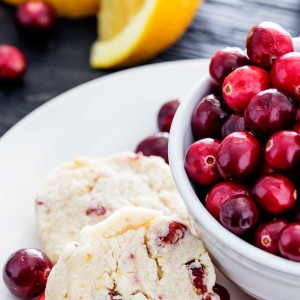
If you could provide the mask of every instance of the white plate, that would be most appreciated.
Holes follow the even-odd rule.
[[[134,150],[138,142],[148,135],[157,131],[156,122],[156,117],[159,107],[168,99],[183,96],[187,91],[208,69],[208,60],[192,60],[158,64],[136,68],[120,72],[86,83],[59,96],[36,110],[21,121],[0,139],[0,197],[1,201],[0,218],[0,234],[2,241],[0,249],[0,266],[3,266],[7,258],[12,252],[24,247],[40,247],[35,228],[34,203],[35,195],[42,179],[49,170],[63,162],[74,158],[79,155],[103,156],[126,150]],[[233,300],[250,300],[251,298],[247,296],[218,273],[218,281],[229,289]],[[0,292],[0,299],[15,299],[6,289],[1,279]]]

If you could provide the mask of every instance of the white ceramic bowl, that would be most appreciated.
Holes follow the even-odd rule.
[[[191,119],[192,113],[201,98],[208,94],[210,88],[209,74],[200,80],[190,91],[183,100],[177,112],[172,125],[169,143],[169,156],[170,164],[175,182],[180,193],[193,219],[200,230],[205,244],[212,257],[213,261],[222,273],[235,283],[243,290],[249,294],[259,299],[270,300],[295,300],[300,299],[300,263],[295,262],[272,255],[253,246],[244,241],[227,230],[213,218],[199,200],[187,175],[184,168],[184,157],[188,146],[192,144],[193,140],[191,125]],[[300,51],[300,39],[294,39],[295,49]]]

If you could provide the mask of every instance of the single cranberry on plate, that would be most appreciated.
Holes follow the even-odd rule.
[[[251,178],[257,170],[260,164],[261,158],[261,148],[259,143],[257,139],[250,133],[246,131],[241,132],[235,132],[227,136],[221,143],[218,153],[217,159],[218,169],[220,174],[224,180],[229,181],[241,181]]]
[[[180,104],[179,100],[173,100],[166,102],[160,109],[158,115],[158,119],[157,119],[159,130],[162,132],[170,132],[171,125],[175,114]]]
[[[226,76],[230,74],[231,72],[239,67],[251,64],[247,56],[243,50],[237,47],[225,47],[225,48],[218,50],[213,56],[210,61],[209,69],[210,75],[213,80],[215,84],[221,87],[224,80]]]
[[[243,131],[245,130],[245,121],[243,115],[236,113],[234,113],[226,120],[221,129],[221,135],[222,139],[223,139],[230,134],[234,132]]]
[[[168,146],[169,134],[167,133],[158,133],[156,134],[151,136],[141,141],[136,148],[135,152],[137,153],[141,152],[145,156],[153,156],[151,155],[163,157],[162,158],[168,163]]]
[[[43,292],[38,299],[39,300],[45,300],[45,292]]]
[[[209,138],[205,138],[195,142],[189,147],[186,153],[184,163],[186,171],[190,178],[195,182],[201,185],[210,185],[215,183],[221,179],[218,170],[216,158],[220,146],[220,142],[217,140]]]
[[[220,182],[211,188],[207,194],[205,201],[205,204],[206,208],[210,213],[213,217],[219,221],[221,205],[230,198],[237,195],[245,195],[250,196],[251,192],[249,188],[247,186],[230,182]]]
[[[276,170],[283,171],[288,170],[296,166],[300,159],[300,135],[293,131],[284,130],[286,131],[279,131],[273,134],[268,141],[266,145],[265,152],[265,160],[270,167]]]
[[[18,7],[16,16],[17,22],[21,29],[32,36],[31,37],[33,38],[37,36],[41,37],[47,33],[52,29],[56,19],[55,12],[49,4],[42,0],[29,0],[24,3]]]
[[[275,254],[279,254],[279,247],[278,243],[280,234],[283,229],[288,225],[288,222],[284,219],[276,219],[260,224],[257,229],[255,235],[255,245],[259,248],[270,253]]]
[[[24,75],[27,69],[27,61],[25,56],[23,52],[17,48],[13,46],[9,45],[0,45],[0,81],[11,81],[19,79]]]
[[[210,138],[218,138],[220,135],[220,131],[223,124],[228,115],[228,108],[222,101],[220,97],[214,94],[211,94],[201,99],[194,111],[192,117],[192,129],[196,139],[200,139],[209,137]]]
[[[283,27],[276,23],[264,21],[257,24],[252,27],[248,34],[246,42],[246,51],[248,55],[250,60],[255,64],[261,67],[266,68],[270,68],[273,62],[280,56],[287,53],[294,51],[293,41],[290,35]]]
[[[235,70],[226,77],[223,83],[222,90],[224,99],[228,106],[233,110],[237,112],[241,112],[245,109],[252,97],[261,91],[270,88],[270,78],[269,73],[265,70],[261,68],[254,66],[243,66]]]
[[[279,249],[282,256],[291,260],[295,261],[300,262],[300,222],[298,222],[290,224],[283,229],[280,235],[279,242]]]
[[[244,233],[255,226],[258,220],[259,212],[253,200],[249,196],[245,195],[237,195],[230,198],[221,205],[220,214],[220,220],[222,225],[230,231],[236,234],[236,235],[240,235]]]
[[[293,52],[283,55],[276,60],[272,66],[271,73],[271,78],[273,86],[279,90],[285,92],[291,96],[294,100],[300,101],[300,54],[299,52]]]
[[[47,279],[52,267],[51,261],[49,259],[41,250],[35,249],[27,248],[29,249],[22,249],[12,254],[8,259],[3,269],[3,279],[5,284],[12,294],[23,299],[31,299],[39,296],[45,289]]]
[[[253,97],[248,104],[244,112],[245,126],[251,130],[254,134],[261,135],[268,135],[273,133],[279,130],[287,129],[293,124],[295,120],[296,110],[295,106],[291,99],[287,95],[282,93],[275,89],[269,89],[260,92]]]
[[[230,295],[227,289],[221,285],[217,283],[216,283],[213,288],[213,290],[220,298],[220,300],[230,300]]]
[[[271,174],[262,177],[258,179],[253,188],[253,195],[256,201],[263,210],[273,215],[281,214],[286,212],[294,206],[296,202],[297,198],[297,193],[296,189],[294,185],[287,177],[280,174]]]

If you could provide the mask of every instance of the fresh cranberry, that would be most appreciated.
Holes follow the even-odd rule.
[[[230,300],[230,295],[227,289],[221,285],[217,283],[216,283],[213,288],[213,290],[220,298],[220,300]]]
[[[245,121],[243,115],[242,115],[235,113],[234,113],[226,120],[221,129],[221,135],[222,139],[223,139],[230,134],[234,132],[243,131],[245,130]]]
[[[38,299],[39,300],[45,300],[45,293],[44,291]]]
[[[291,260],[300,262],[300,222],[296,222],[289,225],[285,227],[282,231],[280,235],[279,242],[279,249],[282,256],[287,258]]]
[[[220,180],[220,177],[216,161],[216,157],[220,146],[220,142],[216,140],[207,138],[194,142],[188,149],[186,153],[185,160],[185,167],[186,171],[191,179],[196,182],[202,185],[210,185]]]
[[[283,91],[287,93],[296,100],[300,101],[300,54],[299,52],[291,52],[280,57],[275,61],[272,67],[271,72],[271,78],[273,86],[279,90]]]
[[[192,279],[195,290],[198,295],[201,295],[207,292],[207,288],[206,284],[204,267],[203,266],[200,262],[196,261],[192,261],[187,264],[188,271],[189,271],[190,278]]]
[[[223,83],[222,90],[224,99],[228,106],[234,111],[241,112],[245,109],[252,97],[261,91],[270,88],[270,80],[269,73],[265,70],[261,68],[254,66],[244,66],[235,70],[226,77]]]
[[[279,130],[287,129],[294,123],[296,111],[295,106],[290,98],[286,95],[282,93],[275,89],[267,89],[269,90],[262,91],[257,94],[251,99],[246,108],[244,114],[245,123],[246,127],[250,129],[254,134],[261,135],[266,135],[271,134]]]
[[[164,104],[160,109],[158,115],[158,126],[160,131],[163,132],[169,132],[171,127],[172,122],[175,114],[180,104],[181,103],[177,100],[173,100]]]
[[[7,45],[0,45],[0,80],[6,81],[10,81],[18,79],[22,77],[26,71],[27,67],[27,63],[25,55],[17,48],[13,46]]]
[[[44,34],[49,32],[52,28],[55,22],[56,17],[54,11],[50,5],[44,1],[40,0],[30,0],[21,5],[20,5],[17,11],[17,21],[21,29],[27,33],[35,36]]]
[[[268,165],[273,169],[282,171],[290,169],[295,166],[300,159],[300,135],[293,131],[278,131],[271,136],[267,143],[265,150],[265,159]]]
[[[281,232],[288,224],[287,220],[281,219],[277,219],[270,221],[259,225],[259,226],[256,231],[255,236],[255,245],[259,248],[270,253],[275,254],[279,254],[279,250],[278,246],[279,236]]]
[[[179,240],[183,238],[187,229],[187,228],[184,224],[174,221],[168,225],[169,232],[168,230],[168,234],[159,238],[166,244],[174,244],[178,242]]]
[[[235,47],[227,47],[217,51],[211,59],[209,69],[210,75],[213,80],[218,86],[222,86],[222,84],[226,76],[228,76],[231,72],[239,67],[250,64],[250,62],[247,56],[243,50],[239,48]]]
[[[23,299],[31,299],[36,297],[40,295],[45,289],[47,279],[52,267],[52,265],[48,257],[41,251],[37,249],[22,249],[12,254],[8,259],[3,269],[3,279],[7,287],[10,291],[14,295]]]
[[[260,145],[256,138],[250,133],[245,131],[240,132],[235,132],[227,136],[222,142],[220,146],[217,158],[218,169],[220,174],[224,180],[233,181],[241,181],[248,178],[256,172],[260,162],[261,150]]]
[[[141,152],[143,155],[148,156],[153,156],[151,155],[163,157],[162,158],[168,163],[168,146],[169,134],[167,133],[158,133],[156,134],[151,136],[141,141],[138,145],[135,151],[137,153]]]
[[[220,98],[214,94],[210,94],[202,99],[201,100],[194,111],[192,117],[192,127],[194,134],[197,139],[208,138],[206,137],[214,138],[219,138],[221,128],[224,122],[228,115],[228,108],[222,103]]]
[[[215,186],[210,189],[206,197],[205,204],[207,209],[213,217],[219,221],[220,211],[221,205],[230,198],[237,195],[245,195],[250,196],[250,192],[249,188],[243,185],[238,184],[230,182],[222,182],[215,185]]]
[[[274,215],[280,214],[285,212],[289,210],[295,204],[297,197],[297,192],[295,187],[293,183],[286,177],[280,174],[272,174],[261,177],[256,183],[253,188],[253,194],[257,203],[258,203],[263,210]]]
[[[253,200],[249,196],[245,195],[237,195],[230,198],[221,205],[220,214],[220,220],[223,226],[235,234],[240,235],[244,233],[250,229],[254,227],[257,222],[259,213],[257,208]]]
[[[296,132],[296,133],[300,134],[300,122],[299,122],[295,123],[295,124],[291,130]]]
[[[249,57],[252,62],[257,65],[264,68],[270,68],[274,60],[280,56],[287,53],[294,51],[294,48],[291,36],[286,30],[277,23],[269,22],[264,21],[257,24],[252,27],[248,34],[246,42],[246,50]]]

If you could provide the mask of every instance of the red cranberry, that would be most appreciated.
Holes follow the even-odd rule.
[[[292,129],[292,131],[294,131],[299,134],[300,134],[300,122],[299,122],[295,123],[295,124]]]
[[[243,115],[242,115],[235,113],[234,113],[226,120],[221,129],[221,136],[223,139],[230,134],[234,132],[243,131],[245,130],[245,121]]]
[[[246,43],[246,47],[247,53],[251,61],[255,64],[261,67],[265,68],[269,68],[272,64],[275,59],[284,54],[294,51],[292,39],[289,33],[282,27],[279,24],[271,22],[262,22],[253,26],[249,32],[247,38]]]
[[[30,0],[21,5],[20,5],[17,11],[17,21],[21,28],[22,29],[29,34],[38,35],[44,34],[50,31],[52,28],[56,19],[54,11],[50,5],[44,1],[40,0]]]
[[[211,77],[217,86],[221,86],[226,76],[228,76],[231,72],[239,67],[250,64],[250,62],[247,56],[243,50],[239,48],[235,47],[227,47],[217,51],[211,59],[209,69]]]
[[[267,143],[265,150],[265,159],[268,165],[273,169],[282,171],[290,169],[296,165],[300,158],[300,135],[293,131],[279,131],[272,135]]]
[[[214,287],[213,286],[213,290],[220,298],[220,300],[230,300],[230,295],[227,289],[221,285],[217,283],[216,283]]]
[[[271,72],[271,77],[272,83],[274,87],[287,93],[296,100],[300,101],[300,54],[299,52],[291,52],[280,57],[275,61],[272,67]]]
[[[192,118],[192,127],[194,134],[197,139],[200,139],[208,137],[213,138],[219,138],[221,128],[228,114],[227,111],[227,107],[223,104],[218,96],[212,94],[203,98],[199,103],[193,113]]]
[[[230,182],[222,182],[217,184],[209,190],[208,194],[207,194],[205,202],[207,210],[211,213],[211,215],[219,221],[220,211],[221,205],[230,198],[237,195],[245,195],[249,196],[250,192],[249,188],[243,185],[238,184]]]
[[[240,181],[249,177],[255,173],[260,162],[260,154],[261,152],[260,145],[256,138],[249,132],[244,131],[242,132],[236,132],[229,135],[223,140],[220,146],[217,158],[218,168],[220,174],[224,180],[233,181]]]
[[[135,151],[137,153],[141,152],[143,155],[148,156],[153,156],[151,155],[163,157],[162,158],[168,163],[168,146],[169,134],[167,133],[158,133],[156,134],[151,136],[141,141],[138,145]]]
[[[207,289],[205,277],[205,271],[203,266],[200,262],[194,261],[187,263],[187,267],[189,271],[189,274],[193,282],[193,284],[195,288],[196,293],[199,295],[201,295],[207,292]]]
[[[285,227],[282,231],[280,235],[279,242],[279,249],[282,256],[287,258],[291,260],[300,262],[300,224],[298,221],[297,223],[293,223]]]
[[[235,70],[226,77],[223,84],[222,90],[224,99],[228,106],[233,110],[239,112],[244,111],[251,98],[259,92],[266,89],[270,88],[270,82],[269,73],[263,69],[255,66],[244,66]]]
[[[251,99],[246,108],[244,114],[245,124],[247,128],[251,129],[251,131],[258,135],[266,135],[271,134],[279,130],[286,129],[290,127],[294,123],[295,119],[295,112],[296,114],[295,106],[290,98],[286,95],[282,93],[275,89],[268,89],[260,92]]]
[[[40,295],[45,289],[47,279],[52,267],[52,265],[48,257],[41,251],[37,249],[22,249],[12,254],[8,259],[4,267],[3,272],[3,279],[7,287],[11,293],[23,299],[31,299],[36,297]]]
[[[260,178],[255,184],[253,188],[253,194],[257,203],[259,204],[261,208],[267,212],[275,215],[283,213],[289,210],[295,204],[297,197],[297,192],[295,187],[291,181],[286,177],[282,175],[278,174],[271,174]]]
[[[287,220],[281,219],[277,219],[270,221],[259,225],[259,226],[256,231],[255,236],[255,245],[259,248],[270,253],[275,254],[279,254],[279,250],[278,246],[279,236],[281,232],[288,224]]]
[[[186,171],[191,179],[196,182],[202,185],[210,185],[218,181],[219,181],[220,177],[216,161],[216,157],[220,146],[220,142],[216,140],[207,138],[194,142],[189,148],[186,153],[185,160],[185,167]]]
[[[160,237],[161,240],[166,244],[174,244],[178,242],[178,240],[182,239],[184,236],[187,229],[187,228],[184,224],[174,221],[168,225],[169,229],[169,231],[166,236]]]
[[[160,131],[163,132],[169,132],[171,127],[172,122],[175,114],[180,104],[181,103],[177,100],[173,100],[164,104],[160,109],[158,115],[158,126]]]
[[[14,80],[18,79],[22,77],[26,71],[27,67],[27,62],[24,54],[17,48],[13,46],[7,45],[0,45],[0,80],[11,81],[9,80]]]
[[[258,218],[258,210],[253,200],[249,196],[245,195],[237,195],[230,198],[221,205],[220,214],[220,220],[223,226],[235,234],[240,235],[244,233],[250,229],[254,227],[257,222]]]
[[[39,300],[45,300],[45,293],[44,291],[38,299]]]

